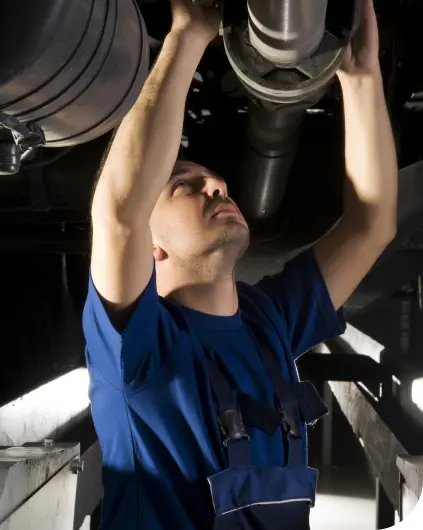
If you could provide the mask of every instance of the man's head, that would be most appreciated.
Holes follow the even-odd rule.
[[[233,201],[228,197],[226,183],[214,173],[201,166],[191,162],[178,161],[168,182],[157,203],[151,218],[154,255],[157,263],[177,264],[192,267],[202,267],[211,263],[222,264],[226,266],[235,265],[248,246],[249,240],[249,232],[247,223]]]

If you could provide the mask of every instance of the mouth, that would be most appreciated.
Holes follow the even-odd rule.
[[[220,204],[214,208],[213,212],[212,213],[211,218],[230,216],[239,216],[240,214],[238,210],[235,206],[231,204],[226,203],[224,204]]]

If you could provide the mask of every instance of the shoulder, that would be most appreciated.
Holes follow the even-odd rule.
[[[135,304],[130,316],[123,329],[117,329],[110,319],[107,310],[94,286],[91,277],[89,283],[89,291],[84,310],[83,321],[83,327],[87,346],[86,351],[87,365],[94,372],[94,368],[101,374],[102,378],[116,388],[120,389],[143,384],[150,380],[166,360],[184,335],[188,334],[189,330],[183,315],[179,308],[171,302],[158,296],[153,272],[152,277],[145,290]]]

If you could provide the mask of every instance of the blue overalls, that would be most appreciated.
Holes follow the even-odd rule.
[[[262,360],[274,388],[275,408],[233,389],[215,363],[208,359],[207,363],[213,395],[216,403],[219,424],[223,435],[223,441],[228,457],[228,469],[208,477],[215,513],[214,530],[309,530],[310,507],[314,506],[318,471],[307,466],[303,459],[300,420],[309,425],[314,423],[327,413],[327,409],[311,382],[297,382],[297,378],[291,373],[291,382],[285,381],[278,360],[265,342],[260,344]],[[286,458],[285,466],[271,467],[259,467],[250,464],[249,438],[243,424],[260,429],[272,436],[278,428],[282,428]]]

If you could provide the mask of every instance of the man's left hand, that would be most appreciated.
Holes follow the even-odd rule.
[[[341,78],[344,74],[355,77],[371,74],[379,68],[379,37],[377,19],[375,12],[373,0],[363,0],[362,15],[362,21],[356,33],[347,47],[345,58],[343,64],[338,73]]]

